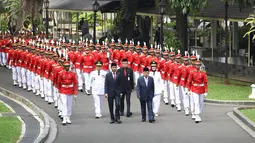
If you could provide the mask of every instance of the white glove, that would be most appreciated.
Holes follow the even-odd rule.
[[[206,97],[208,94],[209,93],[204,93],[204,97]]]

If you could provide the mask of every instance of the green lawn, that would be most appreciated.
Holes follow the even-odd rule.
[[[4,105],[4,104],[0,102],[0,113],[3,112],[11,112],[9,108]]]
[[[240,111],[252,121],[255,123],[255,109],[245,109]]]
[[[22,124],[21,123],[18,119],[17,117],[0,117],[0,142],[3,143],[16,143],[19,138],[19,137],[21,133]]]
[[[225,85],[224,82],[224,77],[221,82],[221,78],[212,76],[208,76],[208,96],[206,97],[207,99],[226,100],[253,100],[248,98],[251,93],[251,83],[248,83],[240,81],[234,80],[230,80],[230,84],[229,85]]]

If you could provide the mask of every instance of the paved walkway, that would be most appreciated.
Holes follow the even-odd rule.
[[[58,124],[58,136],[54,143],[121,143],[167,143],[171,142],[178,143],[224,143],[255,143],[254,139],[240,127],[230,118],[225,113],[232,111],[233,107],[229,106],[221,106],[206,105],[203,116],[203,122],[199,124],[195,124],[190,118],[185,116],[183,112],[177,112],[174,108],[161,104],[160,116],[156,118],[156,122],[153,124],[146,122],[141,124],[140,107],[139,103],[134,93],[132,95],[131,108],[133,115],[131,118],[121,117],[123,124],[109,124],[109,115],[108,106],[106,100],[103,109],[103,118],[98,120],[94,119],[94,113],[93,100],[92,96],[86,96],[80,93],[77,102],[77,108],[74,100],[73,107],[72,125],[62,126],[60,120],[57,116],[57,112],[53,107],[53,105],[49,105],[43,100],[31,93],[17,87],[12,86],[11,71],[6,69],[0,68],[0,79],[5,82],[0,82],[1,87],[8,89],[25,97],[35,103],[52,117]]]
[[[25,134],[21,140],[20,139],[20,143],[31,143],[35,141],[38,136],[40,132],[40,126],[39,122],[35,119],[31,113],[30,113],[19,104],[5,97],[0,95],[0,100],[4,102],[10,106],[15,112],[16,113],[2,113],[3,116],[20,116],[23,121],[25,122],[25,126],[26,130],[25,129]]]

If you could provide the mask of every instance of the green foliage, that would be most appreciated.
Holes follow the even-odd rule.
[[[3,7],[7,12],[8,10],[8,16],[14,18],[18,18],[18,15],[21,9],[20,6],[21,5],[21,1],[19,0],[3,0]]]
[[[86,14],[88,15],[86,17],[84,14],[80,14],[79,17],[78,21],[81,21],[83,17],[85,19],[83,20],[88,20],[89,26],[92,27],[93,27],[94,21],[94,13],[90,13],[92,12]],[[102,14],[101,13],[97,13],[96,16],[96,21],[99,26],[102,26],[103,22],[102,18]],[[77,20],[77,15],[76,13],[72,13],[72,22],[76,22]]]
[[[252,109],[247,109],[239,110],[252,121],[255,123],[255,109],[254,108]]]
[[[2,13],[1,15],[0,13],[0,31],[6,31],[8,26],[7,14],[6,13]]]
[[[246,20],[245,18],[245,23],[246,21],[248,26],[249,25],[251,27],[247,33],[245,33],[244,37],[251,34],[251,33],[255,33],[255,15],[253,14],[251,14]],[[254,34],[253,39],[255,39],[255,35]]]
[[[21,123],[17,117],[0,117],[0,135],[1,143],[16,143],[19,138],[19,137],[21,133],[22,124]]]
[[[206,0],[168,0],[171,2],[167,5],[174,9],[179,9],[185,14],[191,12],[194,14],[198,13],[200,10],[208,5],[208,1]]]
[[[166,31],[165,29],[164,32],[164,42],[167,48],[168,46],[168,48],[172,47],[176,50],[181,48],[182,47],[181,44],[180,40],[178,40],[176,35],[176,31],[172,29],[172,26],[176,25],[174,23],[176,22],[171,22],[165,26]]]

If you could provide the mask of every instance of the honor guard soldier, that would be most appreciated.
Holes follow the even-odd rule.
[[[175,97],[174,93],[175,95],[175,90],[174,85],[171,81],[171,80],[173,73],[174,69],[173,71],[174,68],[173,68],[175,64],[174,60],[175,54],[175,53],[172,48],[172,46],[170,49],[171,51],[169,55],[170,55],[170,59],[167,64],[168,68],[167,74],[167,78],[169,82],[169,89],[170,99],[170,103],[172,107],[175,107]]]
[[[181,61],[181,57],[180,50],[178,50],[178,54],[175,57],[175,63],[176,64],[172,65],[172,73],[170,81],[172,82],[174,89],[174,97],[176,105],[177,112],[178,110],[180,113],[181,109],[181,104],[180,89],[179,85],[180,77],[180,71],[179,67],[181,66],[180,59]]]
[[[104,42],[103,40],[103,44],[101,48],[101,51],[98,56],[99,56],[99,60],[103,63],[102,67],[102,71],[103,70],[107,72],[109,69],[109,58],[107,56],[107,51],[106,47],[104,43]]]
[[[58,87],[61,100],[62,104],[62,112],[63,120],[62,124],[65,125],[67,124],[65,123],[71,124],[71,122],[70,118],[72,114],[72,99],[74,95],[76,99],[77,93],[78,95],[77,85],[77,81],[75,73],[74,73],[68,70],[70,70],[70,62],[67,60],[66,60],[63,65],[65,71],[59,75],[58,80]]]
[[[180,79],[179,83],[180,89],[180,95],[183,99],[183,103],[184,111],[186,116],[189,116],[189,112],[190,102],[188,93],[188,89],[186,88],[187,78],[188,80],[188,75],[189,73],[187,68],[188,66],[189,56],[188,58],[188,53],[189,52],[185,51],[185,56],[183,56],[182,61],[183,59],[183,64],[179,67],[180,73]]]
[[[87,95],[90,95],[91,81],[91,73],[94,69],[95,58],[94,57],[89,51],[89,48],[87,47],[85,47],[85,53],[83,57],[83,61],[82,66],[83,64],[83,69],[82,69],[85,81],[85,91]]]
[[[95,118],[98,119],[102,117],[102,109],[104,101],[105,83],[105,79],[107,72],[105,72],[102,68],[103,63],[101,61],[97,61],[95,64],[97,69],[91,72],[91,77],[92,93],[94,101],[95,111]]]
[[[188,78],[188,84],[187,86],[189,91],[192,91],[191,97],[192,96],[194,100],[194,102],[190,104],[194,104],[194,111],[192,111],[195,115],[195,122],[198,123],[202,121],[201,116],[203,104],[204,97],[207,96],[208,92],[208,84],[207,86],[208,81],[207,80],[207,76],[205,72],[200,70],[201,66],[201,62],[199,59],[199,55],[197,55],[197,59],[195,63],[196,69],[195,71],[191,72]]]

